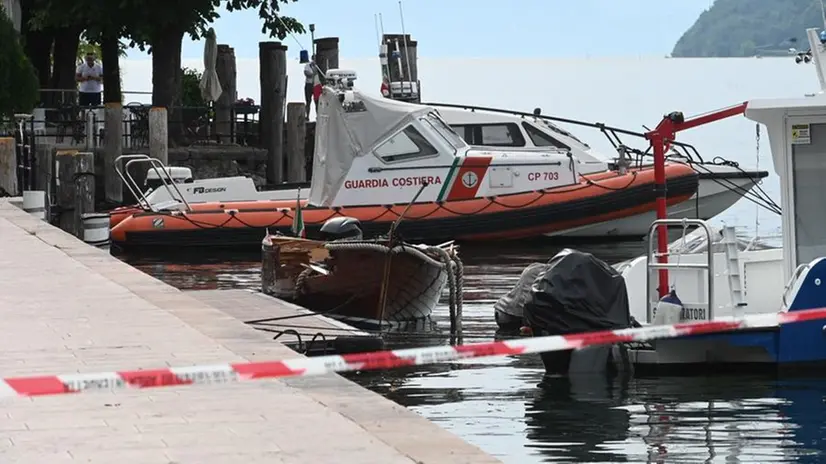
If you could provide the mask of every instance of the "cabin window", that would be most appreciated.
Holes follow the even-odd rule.
[[[524,128],[534,145],[538,147],[554,147],[566,150],[570,150],[570,147],[547,134],[529,123],[523,122],[522,124]]]
[[[463,148],[467,145],[464,139],[442,120],[437,114],[431,112],[426,115],[426,117],[421,119],[424,123],[429,125],[438,133],[455,149]]]
[[[470,126],[461,124],[451,124],[450,126],[458,135],[462,137],[465,142],[472,145],[473,139],[472,129]]]
[[[460,135],[464,135],[465,141],[472,145],[483,146],[520,147],[525,146],[525,140],[517,124],[513,123],[495,123],[491,124],[477,124],[451,125]]]
[[[826,194],[826,185],[823,181],[826,176],[826,124],[810,124],[810,143],[792,145],[792,160],[793,168],[795,215],[793,219],[795,223],[796,265],[808,263],[817,257],[826,256],[826,217],[823,213],[823,199]]]
[[[544,124],[547,128],[556,133],[565,136],[574,140],[580,143],[587,148],[591,148],[588,144],[579,139],[571,133],[555,125],[546,119],[538,119],[538,121]]]
[[[430,157],[438,154],[438,150],[428,141],[421,132],[411,125],[410,125],[390,138],[377,147],[373,152],[385,162],[397,162],[420,158]]]

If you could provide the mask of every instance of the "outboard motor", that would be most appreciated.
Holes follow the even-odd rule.
[[[348,240],[362,240],[363,238],[360,221],[358,219],[350,217],[336,217],[326,221],[322,226],[320,230],[320,238],[325,241]]]
[[[517,283],[511,291],[504,295],[494,304],[495,316],[496,322],[500,329],[507,332],[517,331],[523,326],[523,309],[530,297],[531,288],[534,282],[541,272],[545,270],[548,265],[544,263],[533,263],[524,269]]]
[[[632,327],[634,323],[630,313],[626,285],[622,275],[606,263],[590,254],[569,249],[565,249],[552,258],[533,283],[529,297],[524,309],[525,322],[535,336],[561,335],[593,331],[622,329]],[[632,370],[626,347],[621,345],[591,347],[584,349],[541,353],[541,358],[548,374],[589,373],[613,373]]]

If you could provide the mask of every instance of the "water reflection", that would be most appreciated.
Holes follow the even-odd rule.
[[[419,413],[509,463],[584,462],[824,462],[826,433],[824,397],[826,380],[779,380],[763,377],[663,378],[546,378],[538,355],[470,360],[453,363],[350,375],[353,380]],[[492,340],[496,328],[492,312],[492,303],[515,284],[523,268],[533,261],[548,261],[560,248],[539,243],[490,247],[462,247],[462,255],[465,266],[465,290],[464,325],[466,342]],[[256,252],[239,255],[179,256],[172,263],[125,256],[121,259],[179,288],[260,288],[260,257]],[[612,263],[644,252],[641,243],[580,248]],[[448,343],[443,337],[424,337],[396,340],[400,344]],[[449,325],[447,308],[441,305],[433,314],[443,330]]]

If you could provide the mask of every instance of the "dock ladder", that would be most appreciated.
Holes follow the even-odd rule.
[[[739,248],[734,226],[724,226],[722,233],[727,265],[727,272],[732,304],[736,316],[742,316],[742,312],[746,306],[745,289],[740,269]]]

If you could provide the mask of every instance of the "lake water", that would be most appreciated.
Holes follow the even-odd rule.
[[[543,380],[542,364],[536,355],[454,363],[350,376],[357,382],[425,416],[508,463],[579,462],[823,462],[826,380],[746,377],[619,379],[610,383],[601,378]],[[640,131],[643,124],[654,127],[664,113],[678,109],[690,115],[755,98],[795,96],[814,91],[817,83],[812,66],[795,65],[792,59],[687,59],[635,58],[631,59],[525,60],[420,60],[419,69],[427,100],[529,110],[541,106],[546,113],[608,123]],[[513,286],[523,268],[533,261],[547,261],[559,248],[540,244],[461,248],[466,271],[464,323],[467,342],[491,340],[495,332],[492,303]],[[162,262],[135,257],[123,258],[144,271],[182,289],[259,288],[259,255],[208,255],[205,251],[198,259],[171,257]],[[679,139],[695,144],[707,159],[720,155],[746,166],[772,169],[766,137],[756,140],[755,124],[741,117],[680,133]],[[772,234],[779,230],[780,218],[743,200],[713,221],[737,225],[742,233]],[[612,263],[643,253],[642,243],[581,247]],[[379,84],[376,60],[342,60],[342,67],[358,70],[363,88],[378,91]],[[239,60],[239,97],[257,96],[257,63]],[[147,63],[126,61],[124,88],[146,90]],[[568,127],[606,156],[613,155],[606,140],[599,134]],[[778,178],[773,175],[764,181],[764,189],[779,203]],[[447,310],[442,306],[435,311],[438,322],[446,327]],[[290,100],[301,100],[300,87],[290,86]],[[299,75],[299,64],[290,64],[290,75]],[[645,148],[642,140],[628,144]]]
[[[543,380],[544,369],[537,355],[520,356],[494,358],[353,375],[347,377],[411,409],[508,463],[523,464],[546,462],[786,462],[820,462],[826,449],[824,430],[826,379],[778,381],[769,377],[659,378],[618,379],[608,382],[602,377]],[[490,341],[495,333],[492,303],[514,285],[522,269],[531,262],[546,260],[558,251],[557,246],[514,246],[464,247],[462,253],[466,274],[464,325],[466,342]],[[159,262],[133,257],[124,260],[180,289],[260,288],[260,263],[255,253],[238,256],[216,255]],[[640,243],[582,247],[611,263],[639,254],[643,249]],[[447,307],[441,306],[434,313],[440,327],[448,327]],[[418,344],[445,343],[437,340],[417,340]]]

